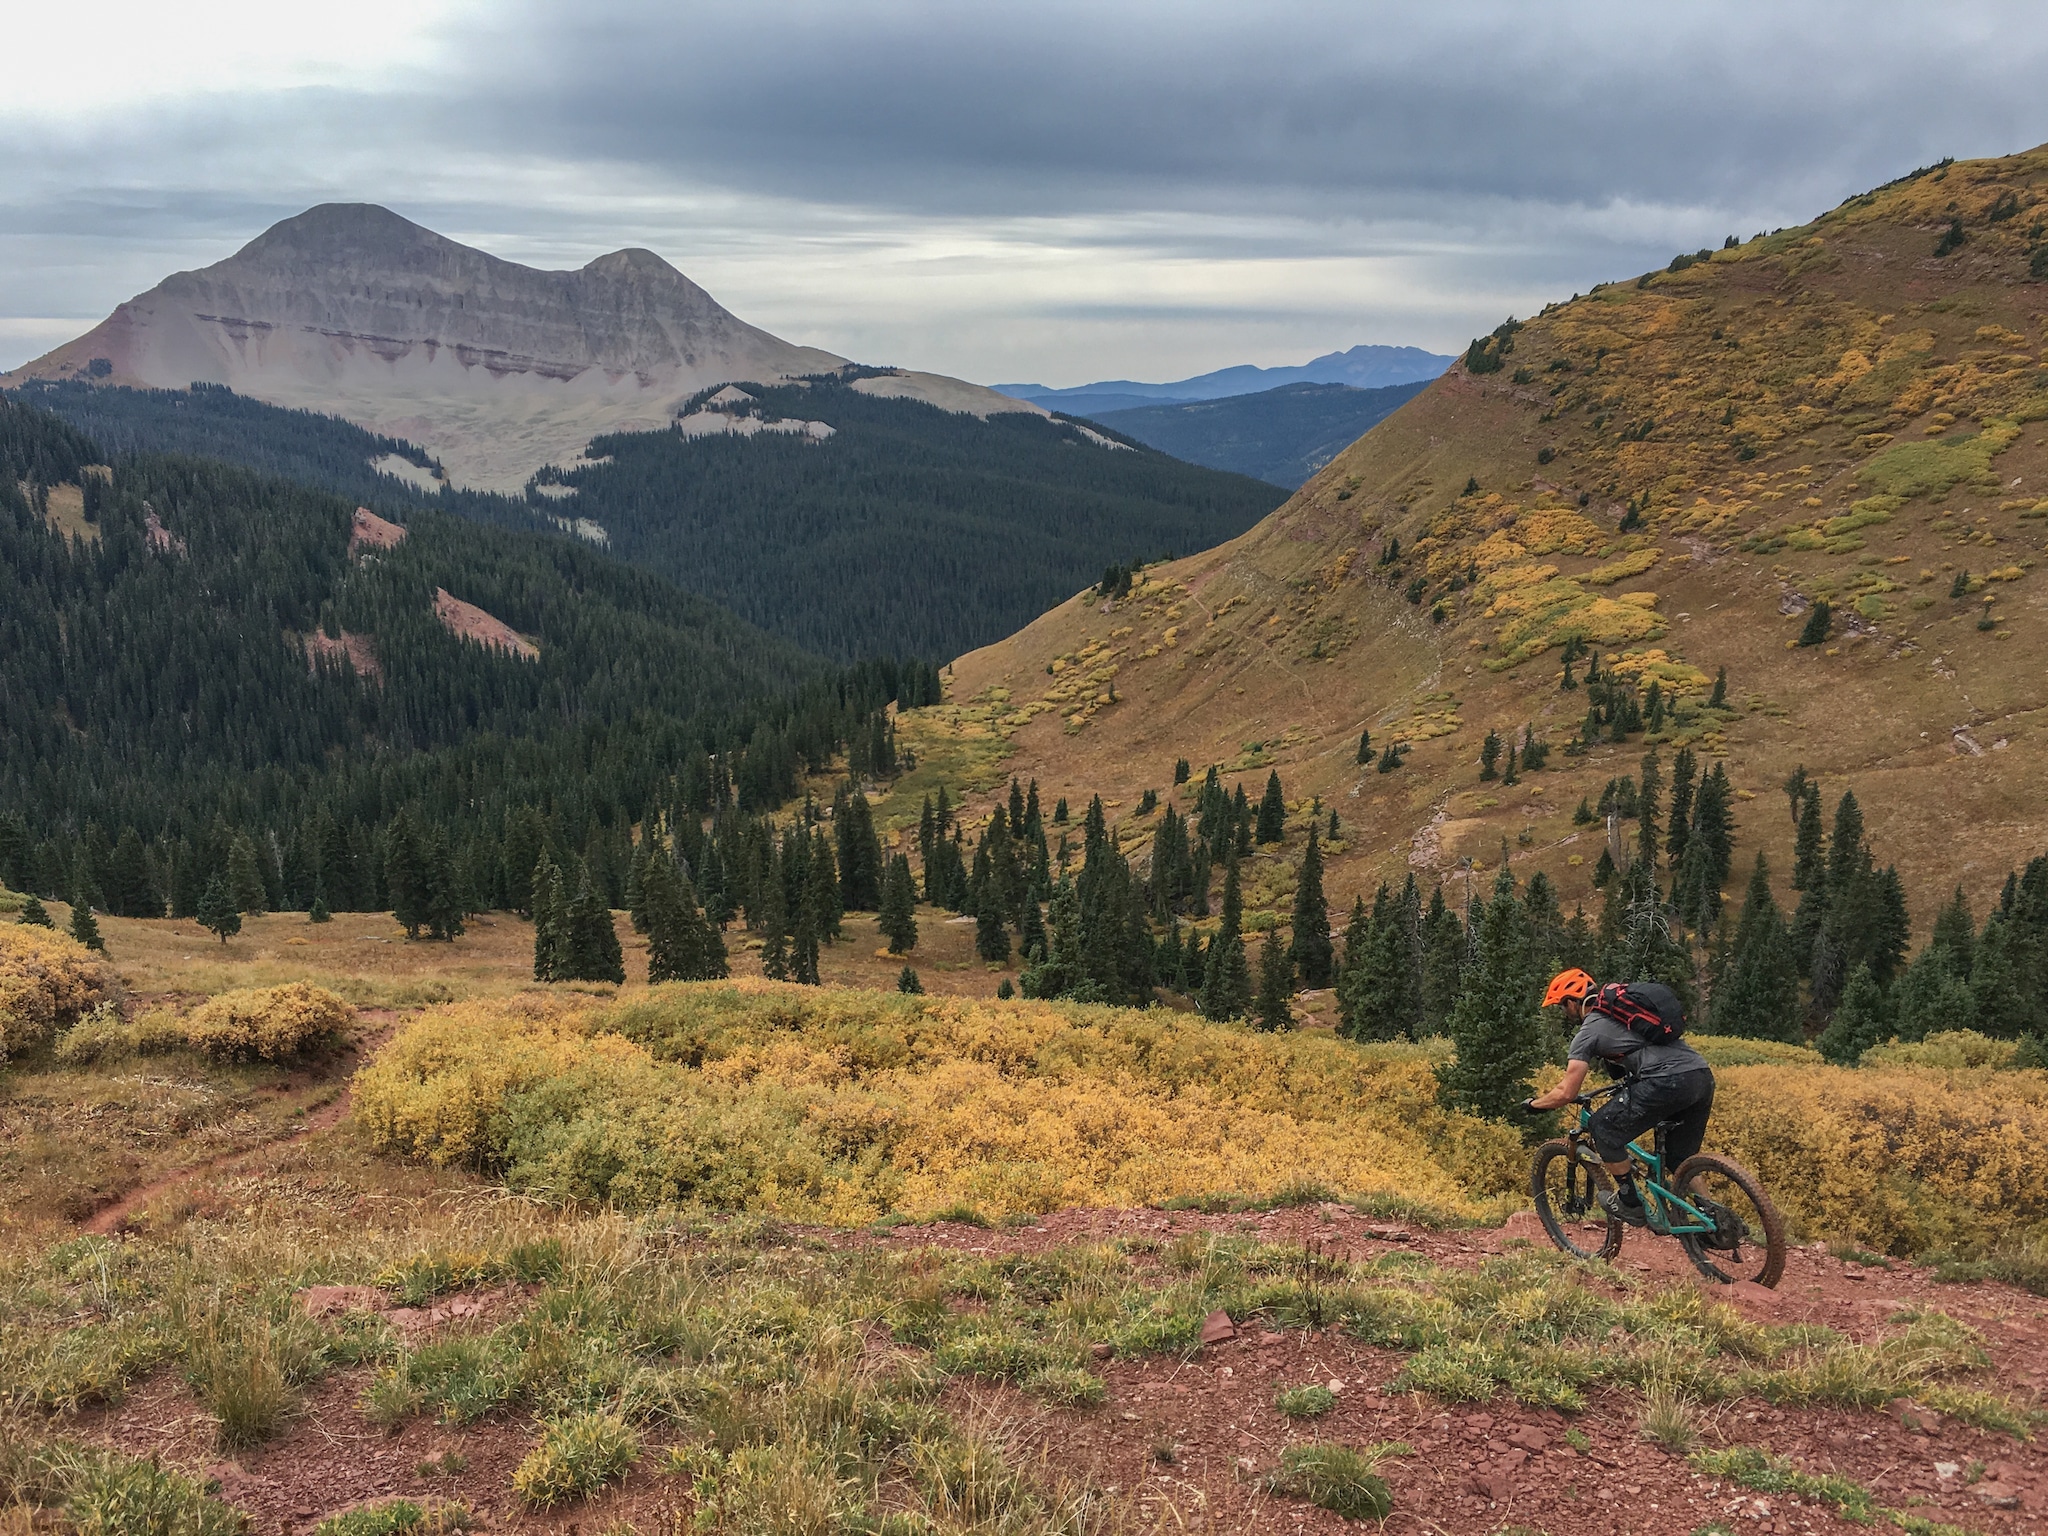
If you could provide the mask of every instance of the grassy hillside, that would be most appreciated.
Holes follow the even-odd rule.
[[[1093,419],[1129,437],[1187,461],[1247,475],[1295,490],[1354,440],[1426,387],[1422,381],[1363,390],[1340,384],[1303,383],[1214,400],[1166,402],[1093,413]]]
[[[1175,759],[1219,764],[1255,797],[1273,766],[1295,802],[1317,796],[1343,813],[1350,841],[1330,869],[1340,899],[1412,868],[1426,881],[1513,859],[1518,874],[1547,869],[1567,905],[1586,899],[1602,839],[1571,813],[1654,747],[1688,743],[1735,784],[1739,874],[1760,846],[1784,883],[1794,828],[1779,786],[1802,763],[1832,800],[1854,787],[1882,863],[1897,862],[1922,930],[1937,900],[1959,881],[1980,915],[2010,868],[2048,844],[2048,592],[2036,567],[2048,542],[2047,151],[2004,159],[1942,166],[1853,199],[1809,225],[1673,261],[1670,269],[1580,295],[1477,342],[1460,365],[1337,457],[1278,512],[1229,545],[1151,569],[1117,601],[1087,593],[954,666],[951,700],[1007,739],[1010,769],[1037,777],[1047,798],[1100,791],[1125,808],[1145,788],[1169,789]],[[1575,641],[1611,676],[1681,701],[1663,727],[1569,755],[1589,694],[1560,686]],[[1481,739],[1528,728],[1553,746],[1547,766],[1510,788],[1480,779]],[[1399,772],[1380,774],[1356,762],[1359,734],[1412,748]],[[1824,643],[1797,644],[1821,600],[1833,608]],[[1727,709],[1704,708],[1719,669],[1726,668]]]

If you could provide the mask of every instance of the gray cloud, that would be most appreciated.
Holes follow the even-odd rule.
[[[2048,137],[2038,93],[2048,41],[2031,6],[1726,5],[1689,11],[1624,5],[1360,5],[809,3],[560,5],[532,0],[459,16],[444,37],[442,66],[379,86],[199,94],[52,126],[0,121],[0,317],[95,316],[168,270],[220,256],[272,220],[322,197],[367,197],[513,258],[566,265],[624,243],[653,245],[757,324],[842,351],[991,378],[1166,375],[1239,361],[1280,362],[1364,339],[1451,346],[1512,311],[1660,262],[1674,249],[1794,221],[1938,155],[2007,153]]]

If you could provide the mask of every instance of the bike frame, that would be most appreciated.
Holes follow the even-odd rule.
[[[1647,1152],[1632,1140],[1626,1149],[1637,1172],[1639,1189],[1644,1196],[1646,1223],[1654,1233],[1675,1236],[1710,1235],[1717,1231],[1717,1224],[1707,1215],[1662,1184],[1663,1170],[1661,1152],[1653,1148]],[[1616,1084],[1578,1095],[1572,1101],[1580,1110],[1577,1127],[1566,1135],[1578,1159],[1598,1164],[1601,1160],[1590,1136],[1591,1105],[1597,1100],[1617,1091],[1621,1085]],[[1656,1127],[1646,1134],[1656,1137]]]

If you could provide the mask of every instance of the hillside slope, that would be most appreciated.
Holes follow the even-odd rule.
[[[1117,602],[1086,593],[954,666],[952,697],[1008,734],[1014,771],[1039,778],[1046,796],[1167,790],[1175,758],[1220,765],[1256,795],[1272,765],[1295,801],[1317,796],[1343,813],[1348,840],[1330,875],[1339,900],[1412,867],[1426,882],[1501,859],[1552,872],[1566,904],[1587,899],[1600,839],[1571,813],[1654,747],[1689,742],[1734,781],[1740,873],[1760,846],[1783,882],[1793,828],[1778,787],[1798,764],[1862,800],[1881,862],[1897,862],[1920,925],[1958,881],[1979,913],[2008,870],[2048,842],[2048,592],[2036,567],[2048,538],[2048,377],[2041,346],[2048,313],[2048,150],[1934,168],[1849,201],[1811,224],[1677,261],[1637,282],[1607,285],[1484,338],[1445,376],[1342,453],[1273,516],[1228,545],[1151,570]],[[1564,647],[1579,639],[1604,671],[1682,701],[1675,721],[1570,755],[1589,694],[1562,687]],[[1510,788],[1479,780],[1481,738],[1528,728],[1554,748],[1547,768]],[[1369,728],[1375,749],[1399,740],[1413,752],[1393,774],[1360,767],[1355,748]],[[1796,644],[1819,600],[1834,608],[1825,644]],[[1724,667],[1728,709],[1704,707]]]

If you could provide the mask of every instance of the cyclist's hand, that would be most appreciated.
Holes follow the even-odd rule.
[[[1533,1115],[1543,1113],[1542,1109],[1538,1107],[1533,1097],[1522,1101],[1521,1108],[1525,1114]]]

